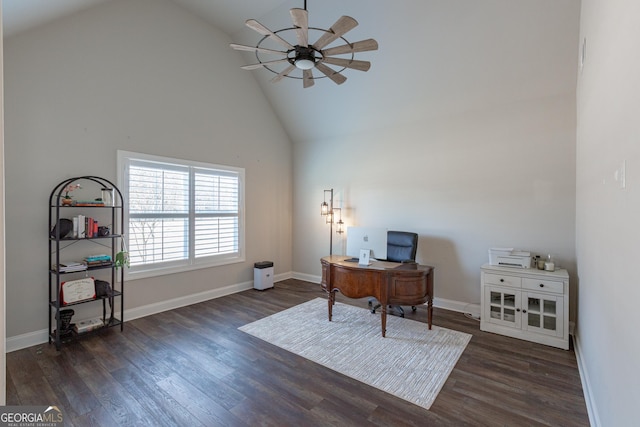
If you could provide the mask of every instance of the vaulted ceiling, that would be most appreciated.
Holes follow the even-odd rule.
[[[265,70],[239,71],[253,74],[294,142],[338,137],[442,117],[525,100],[574,94],[578,69],[578,34],[580,0],[374,0],[308,0],[310,27],[329,28],[342,14],[354,17],[360,24],[344,36],[350,42],[371,38],[378,40],[380,50],[358,54],[355,58],[371,61],[370,71],[344,70],[347,82],[339,86],[325,78],[319,79],[312,88],[303,89],[301,79],[285,79],[276,84],[270,83],[273,74]],[[228,35],[230,42],[256,45],[262,36],[244,26],[245,19],[254,18],[272,30],[292,27],[289,9],[304,6],[303,0],[171,0],[203,18]],[[109,0],[2,0],[5,38],[48,21]],[[239,53],[247,64],[255,62],[255,55]]]

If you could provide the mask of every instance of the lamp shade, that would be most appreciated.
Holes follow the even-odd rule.
[[[321,205],[321,215],[324,216],[328,214],[329,212],[329,207],[326,201],[324,201]]]
[[[301,59],[296,59],[294,63],[295,66],[299,69],[304,70],[308,70],[314,67],[315,66],[315,62],[314,61],[310,59],[303,58]]]

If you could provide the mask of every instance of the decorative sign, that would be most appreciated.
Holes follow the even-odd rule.
[[[64,282],[61,285],[61,300],[63,305],[94,299],[96,298],[95,287],[95,283],[93,278],[85,278],[76,280]]]

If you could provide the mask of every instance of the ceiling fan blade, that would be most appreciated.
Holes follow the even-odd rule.
[[[360,41],[351,44],[347,44],[327,49],[322,51],[322,54],[326,56],[329,55],[336,55],[343,54],[354,53],[377,50],[378,48],[378,43],[373,39],[369,39]]]
[[[268,37],[284,46],[288,49],[294,49],[294,47],[288,42],[279,36],[269,29],[264,26],[254,19],[250,19],[245,22],[248,27],[261,34]]]
[[[298,45],[306,47],[308,46],[308,11],[304,9],[296,8],[291,8],[290,12],[295,29],[298,42]]]
[[[244,51],[257,52],[272,54],[287,55],[287,51],[280,51],[256,47],[241,45],[232,43],[231,42],[230,47],[236,50]]]
[[[272,79],[271,80],[272,83],[276,83],[283,79],[284,77],[288,76],[288,74],[296,68],[294,65],[291,65],[277,75]]]
[[[311,69],[306,69],[308,70],[303,70],[303,88],[307,88],[312,86],[314,85],[314,81],[313,76]]]
[[[339,85],[346,81],[346,77],[334,70],[328,67],[321,62],[317,62],[315,67],[332,80]]]
[[[243,66],[240,68],[247,70],[252,70],[271,65],[284,62],[288,62],[288,58],[284,58],[278,60],[270,61],[254,64]]]
[[[372,64],[368,61],[355,60],[342,58],[324,57],[322,61],[326,63],[362,71],[368,71],[371,65]]]
[[[313,45],[314,49],[321,50],[325,46],[339,38],[358,25],[358,22],[354,18],[347,16],[342,16],[333,24],[331,28],[320,37]]]

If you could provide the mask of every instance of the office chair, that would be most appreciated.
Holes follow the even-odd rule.
[[[413,232],[391,231],[387,231],[387,257],[386,261],[406,263],[415,263],[418,241],[418,234]],[[390,314],[404,317],[404,309],[400,306],[389,306],[390,310],[387,312]],[[375,298],[370,298],[367,302],[372,313],[375,313],[377,309],[381,307],[379,301]],[[412,305],[412,311],[416,311],[416,307]]]

